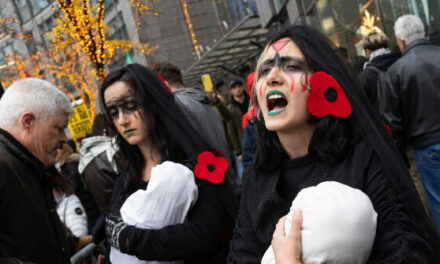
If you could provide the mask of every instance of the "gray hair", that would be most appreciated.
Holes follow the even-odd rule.
[[[53,85],[47,81],[35,78],[24,78],[16,81],[8,87],[0,101],[0,127],[5,128],[13,128],[22,114],[27,111],[34,113],[37,118],[46,119],[55,115],[62,111],[70,115],[74,112],[73,111],[69,98]]]
[[[395,23],[394,28],[395,36],[402,39],[404,41],[408,44],[415,40],[419,39],[423,39],[425,36],[425,32],[423,23],[419,17],[412,15],[404,15],[400,17],[399,17]]]

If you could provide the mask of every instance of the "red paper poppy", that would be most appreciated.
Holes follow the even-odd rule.
[[[198,163],[195,167],[194,172],[195,176],[200,179],[205,179],[214,184],[220,184],[224,179],[226,170],[228,169],[228,163],[226,159],[222,157],[217,157],[212,153],[208,151],[200,153],[197,159]]]
[[[313,116],[320,117],[331,115],[343,118],[348,117],[351,113],[352,109],[350,104],[343,90],[337,81],[330,75],[324,72],[317,72],[311,75],[310,81],[311,91],[307,99],[307,106],[309,111]]]

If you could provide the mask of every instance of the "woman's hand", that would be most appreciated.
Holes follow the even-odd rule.
[[[272,246],[274,251],[275,259],[276,264],[301,264],[301,231],[300,233],[303,217],[301,209],[295,209],[293,213],[291,226],[290,233],[286,236],[285,231],[286,216],[282,217],[277,224],[273,237],[272,242]]]

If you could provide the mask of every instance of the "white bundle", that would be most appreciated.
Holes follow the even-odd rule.
[[[377,214],[368,196],[359,190],[337,182],[324,182],[314,187],[306,188],[300,191],[293,202],[286,220],[285,229],[287,235],[290,231],[293,210],[297,208],[302,209],[303,213],[303,220],[301,230],[302,258],[302,263],[307,264],[333,263],[344,264],[362,264],[366,263],[370,255],[374,241],[376,232]],[[263,264],[275,264],[275,260],[272,246],[270,246],[265,253],[261,262]]]
[[[192,171],[183,165],[168,161],[163,162],[163,163],[152,168],[150,179],[146,190],[138,190],[127,198],[120,210],[123,221],[127,224],[144,229],[159,229],[166,226],[174,224],[183,223],[189,210],[197,200],[198,193],[198,189],[194,179],[194,175]],[[159,262],[161,261],[146,261],[140,260],[134,256],[124,254],[114,248],[111,248],[110,259],[112,263],[155,264],[171,264],[183,263],[183,261]]]

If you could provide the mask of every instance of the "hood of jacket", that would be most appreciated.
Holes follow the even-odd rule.
[[[175,91],[174,94],[177,95],[183,95],[188,96],[204,104],[210,104],[211,102],[210,95],[200,88],[186,87],[188,88],[181,88]]]
[[[376,67],[383,71],[385,71],[397,60],[401,57],[401,53],[389,53],[382,55],[378,56],[371,60],[368,65]]]
[[[87,138],[82,141],[82,145],[79,152],[81,156],[78,167],[78,172],[82,173],[89,163],[97,156],[103,152],[106,151],[107,160],[108,159],[112,165],[112,169],[117,172],[116,164],[114,160],[114,156],[118,149],[114,139],[106,136],[95,136]]]

